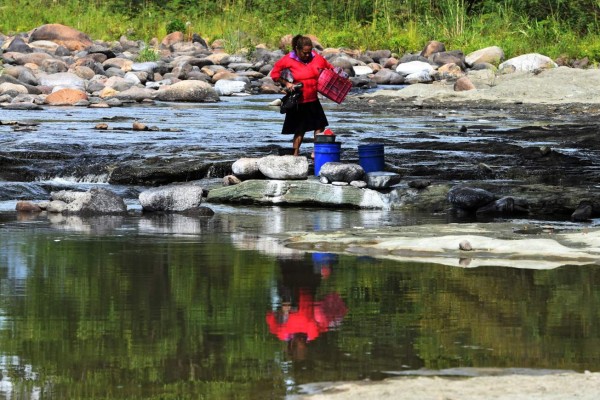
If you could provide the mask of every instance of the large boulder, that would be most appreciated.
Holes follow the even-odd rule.
[[[199,208],[202,202],[203,190],[201,186],[186,184],[184,185],[178,185],[166,186],[154,188],[141,192],[139,196],[139,200],[144,211],[182,212],[191,211]]]
[[[505,56],[504,52],[500,47],[496,46],[491,46],[473,52],[468,54],[465,58],[465,63],[471,67],[476,64],[481,64],[486,63],[494,65],[498,65],[504,61]]]
[[[59,24],[46,24],[34,29],[31,33],[29,39],[30,42],[41,40],[46,40],[51,41],[63,46],[71,51],[81,51],[93,45],[92,40],[85,34],[73,28]]]
[[[531,72],[542,69],[558,68],[558,65],[553,60],[546,56],[536,53],[529,53],[512,58],[504,62],[499,65],[499,70],[507,69],[511,68],[519,72]]]
[[[219,96],[212,86],[209,83],[201,81],[182,81],[171,85],[162,87],[157,92],[156,99],[161,101],[184,102],[219,102]]]
[[[456,186],[448,191],[447,198],[448,202],[457,208],[469,211],[473,211],[496,200],[497,198],[494,194],[484,189],[460,186]]]
[[[308,161],[305,157],[288,155],[284,156],[273,156],[264,157],[258,160],[258,166],[261,173],[269,179],[279,179],[283,180],[306,179],[308,175]]]

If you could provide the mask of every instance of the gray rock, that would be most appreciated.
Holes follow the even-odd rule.
[[[164,186],[150,189],[142,192],[138,197],[144,211],[185,212],[200,207],[202,200],[203,190],[200,186],[194,185],[187,184],[181,185]]]
[[[156,98],[161,101],[202,102],[219,102],[219,97],[217,93],[211,85],[202,81],[182,81],[171,85],[159,88]]]
[[[401,175],[391,172],[379,171],[374,172],[370,172],[366,174],[367,187],[373,189],[385,189],[397,184],[401,181]]]
[[[86,192],[66,191],[51,193],[52,200],[51,205],[55,201],[61,201],[67,204],[65,209],[60,212],[83,214],[117,214],[127,212],[127,207],[122,198],[109,190],[94,188]]]
[[[380,209],[388,208],[390,202],[385,195],[377,191],[368,189],[360,189],[350,186],[337,186],[321,183],[317,180],[248,180],[233,186],[227,186],[211,189],[207,198],[207,202],[218,203],[235,203],[239,202],[261,204],[313,205],[346,207],[353,208]]]
[[[279,179],[283,180],[292,179],[306,179],[308,175],[308,160],[304,157],[287,155],[285,156],[267,156],[258,160],[258,164],[260,172],[269,179]]]
[[[349,183],[353,181],[362,180],[364,176],[364,170],[359,164],[353,164],[337,162],[327,162],[320,167],[319,176],[326,177],[331,182],[340,181]]]
[[[456,186],[449,190],[447,197],[448,202],[458,208],[465,210],[475,210],[483,206],[496,200],[498,198],[492,193],[484,189]]]
[[[259,165],[258,164],[259,158],[240,158],[232,164],[232,170],[233,174],[242,179],[246,179],[254,177],[258,177],[262,175],[259,169]]]

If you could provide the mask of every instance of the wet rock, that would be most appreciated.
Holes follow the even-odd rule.
[[[202,202],[203,190],[201,186],[185,184],[186,185],[172,185],[153,188],[142,192],[139,196],[139,200],[143,210],[153,212],[157,211],[170,212],[183,212],[198,208]]]
[[[456,186],[449,191],[447,197],[448,202],[459,209],[468,210],[475,210],[496,200],[497,197],[492,193],[484,189],[467,187]]]
[[[510,196],[506,196],[485,205],[477,209],[476,212],[478,215],[489,214],[514,214],[525,213],[529,212],[529,202],[525,199],[512,197]]]
[[[42,211],[42,208],[40,207],[36,204],[32,202],[28,201],[18,201],[16,205],[16,211],[21,212],[26,212],[37,213]]]
[[[117,214],[126,212],[127,208],[122,198],[117,195],[113,192],[105,189],[99,189],[95,188],[86,192],[68,191],[51,192],[51,198],[52,200],[50,204],[55,212],[82,214]],[[56,201],[64,202],[67,206],[60,205],[56,207],[51,205]]]
[[[420,190],[425,188],[431,185],[431,181],[430,180],[420,179],[415,179],[417,180],[412,180],[408,182],[408,186],[415,189]]]
[[[575,210],[571,215],[571,220],[575,222],[582,222],[587,221],[591,218],[593,211],[593,202],[585,200],[580,202],[578,206]]]
[[[386,189],[400,183],[401,179],[401,175],[392,172],[378,171],[376,172],[370,172],[366,174],[366,180],[368,188],[377,190]]]
[[[473,250],[473,248],[471,244],[468,240],[462,240],[459,244],[459,249],[463,251],[469,251]]]

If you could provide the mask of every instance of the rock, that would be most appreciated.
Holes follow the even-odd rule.
[[[417,180],[412,180],[408,182],[408,186],[415,189],[420,190],[425,188],[431,185],[431,181],[430,180],[422,179],[415,179]]]
[[[454,91],[458,92],[465,91],[476,90],[475,86],[467,76],[463,76],[458,79],[457,80],[454,85]]]
[[[368,183],[362,180],[357,180],[356,181],[352,181],[351,180],[350,185],[357,188],[366,188]]]
[[[478,188],[474,188],[459,186],[455,186],[448,192],[447,201],[457,208],[469,211],[473,211],[483,206],[496,200],[498,198],[493,194],[486,190]]]
[[[19,212],[26,212],[37,213],[42,211],[42,208],[40,207],[36,204],[29,201],[18,201],[16,205],[16,211]]]
[[[82,100],[88,100],[88,97],[86,93],[80,90],[66,88],[68,89],[61,89],[51,94],[46,97],[45,102],[50,105],[59,106],[73,105]]]
[[[430,74],[436,80],[456,80],[463,76],[464,76],[464,72],[459,66],[454,63],[449,63],[441,66],[435,71]]]
[[[234,185],[238,184],[242,182],[243,181],[236,176],[234,175],[226,175],[223,179],[223,185],[226,186]]]
[[[139,196],[139,200],[142,206],[143,211],[185,212],[200,207],[202,200],[203,190],[200,186],[194,185],[187,184],[183,185],[173,185],[154,188],[144,191]]]
[[[401,181],[401,175],[391,172],[379,171],[374,172],[370,172],[366,174],[367,187],[371,189],[377,189],[375,190],[385,189],[397,184]]]
[[[28,53],[34,52],[33,51],[33,49],[24,41],[22,37],[18,36],[15,36],[10,42],[6,48],[5,47],[5,52]]]
[[[260,172],[258,164],[259,158],[240,158],[232,164],[232,170],[233,174],[242,179],[246,179],[255,178],[262,176],[262,173]]]
[[[491,46],[473,52],[468,54],[465,58],[465,62],[468,66],[472,67],[476,64],[480,64],[484,63],[488,64],[497,65],[504,61],[505,56],[504,52],[500,47],[496,46]]]
[[[426,44],[424,48],[421,52],[420,55],[423,57],[428,58],[434,54],[437,53],[446,51],[445,45],[441,42],[437,41],[431,41]]]
[[[242,81],[231,80],[225,79],[221,79],[216,82],[214,86],[215,90],[219,96],[229,96],[235,93],[241,93],[245,92],[246,87],[246,83]]]
[[[39,79],[41,85],[48,86],[52,88],[58,87],[59,89],[66,88],[78,89],[84,91],[85,91],[85,80],[73,73],[69,72],[63,72],[54,74],[41,76]]]
[[[48,211],[52,208],[52,212],[56,212],[82,214],[117,214],[126,212],[127,208],[122,198],[111,191],[104,189],[93,188],[86,192],[66,191],[52,192],[51,195],[52,200]],[[66,204],[65,208],[59,203],[54,204],[56,200]]]
[[[580,202],[578,206],[571,216],[571,220],[575,222],[582,222],[587,221],[591,218],[593,211],[593,202],[585,200]]]
[[[237,185],[215,188],[208,193],[207,201],[214,203],[240,203],[301,205],[322,206],[330,207],[334,206],[354,208],[368,208],[381,209],[386,208],[389,201],[379,192],[368,189],[361,189],[351,186],[335,186],[321,183],[317,180],[247,180]]]
[[[308,175],[308,161],[305,157],[287,155],[283,156],[267,156],[258,160],[258,166],[261,173],[266,177],[270,179],[279,179],[284,180],[293,179],[306,179]]]
[[[529,211],[529,205],[527,199],[515,198],[510,196],[506,196],[487,204],[481,207],[476,210],[477,215],[490,214],[503,214],[526,213]]]
[[[366,75],[373,74],[374,72],[372,68],[368,66],[362,66],[358,65],[360,66],[353,66],[354,74],[356,76]]]
[[[420,61],[410,61],[412,62],[401,63],[397,66],[396,71],[398,73],[405,76],[408,76],[412,74],[417,74],[424,73],[429,74],[434,71],[434,67],[430,64],[426,62]]]
[[[558,66],[553,60],[546,56],[536,53],[529,53],[512,58],[506,61],[499,65],[499,70],[512,67],[516,71],[528,72],[532,72],[537,70],[544,69],[557,68]]]
[[[154,99],[156,96],[156,91],[150,89],[142,88],[135,86],[128,89],[119,92],[112,90],[110,96],[106,96],[106,92],[104,97],[114,97],[120,100],[125,101],[130,101],[141,102],[147,100]]]
[[[354,164],[338,162],[327,162],[322,165],[318,175],[327,178],[329,182],[336,182],[336,181],[349,183],[353,181],[358,181],[363,179],[365,173],[363,168],[358,164]]]
[[[30,35],[29,41],[48,40],[63,46],[72,51],[79,51],[84,49],[93,45],[93,43],[87,35],[73,28],[59,24],[46,24],[48,25],[43,25],[33,30]]]
[[[1,83],[0,84],[0,95],[5,94],[11,94],[13,97],[20,93],[23,94],[27,94],[28,92],[27,88],[23,85],[5,82]]]
[[[135,121],[132,125],[133,132],[134,131],[148,131],[149,129],[147,125],[138,121]]]
[[[218,94],[210,84],[202,81],[182,81],[171,85],[162,87],[157,92],[156,99],[163,101],[200,102],[218,102],[219,98]]]
[[[459,249],[463,251],[469,251],[473,250],[473,248],[471,244],[468,240],[462,240],[459,244]]]
[[[458,66],[462,71],[466,70],[465,57],[462,51],[458,50],[452,51],[446,51],[434,53],[430,58],[433,63],[439,66],[452,63]]]

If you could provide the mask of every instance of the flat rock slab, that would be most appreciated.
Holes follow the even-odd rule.
[[[220,203],[243,203],[266,204],[309,205],[318,205],[324,207],[373,208],[378,209],[386,208],[390,205],[389,196],[370,189],[361,189],[351,186],[337,186],[321,183],[317,180],[248,180],[236,185],[211,189],[207,198],[207,202]]]
[[[353,229],[344,231],[307,233],[291,237],[284,243],[287,247],[302,250],[351,254],[414,262],[432,263],[460,267],[502,266],[507,267],[537,269],[550,269],[568,265],[600,265],[600,228],[581,228],[562,231],[550,226],[527,233],[528,227],[512,223],[499,223],[497,224],[455,224],[396,227],[381,229]],[[470,251],[461,250],[461,243],[469,242]]]

